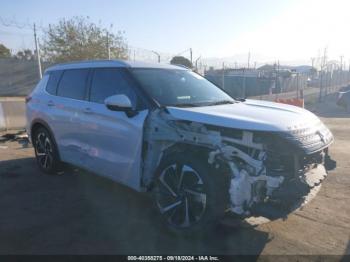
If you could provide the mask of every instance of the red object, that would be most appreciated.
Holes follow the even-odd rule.
[[[284,99],[278,98],[274,101],[280,103],[288,104],[304,108],[304,99],[295,99],[297,98],[289,99]]]

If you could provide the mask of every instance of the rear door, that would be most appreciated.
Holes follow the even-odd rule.
[[[97,173],[127,185],[137,190],[140,188],[140,173],[141,155],[143,136],[143,125],[148,112],[143,105],[125,69],[121,68],[97,68],[92,72],[92,76],[89,97],[90,103],[84,110],[80,123],[82,124],[79,135],[85,150],[84,167]],[[132,103],[134,108],[138,110],[138,114],[132,117],[128,117],[124,112],[112,111],[107,108],[104,103],[105,98],[116,94],[123,94],[128,96]]]
[[[52,115],[51,125],[55,136],[61,159],[65,162],[71,163],[75,165],[82,166],[82,162],[84,154],[84,146],[81,141],[80,136],[82,125],[80,120],[88,103],[87,99],[87,88],[89,73],[90,69],[72,69],[63,71],[62,75],[59,82],[56,93],[56,97],[49,102],[50,107],[54,108],[54,112]]]

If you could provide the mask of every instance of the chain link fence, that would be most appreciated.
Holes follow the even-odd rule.
[[[273,71],[267,72],[263,70],[242,68],[240,69],[232,69],[227,68],[223,69],[212,69],[205,72],[205,77],[223,89],[232,96],[238,98],[252,97],[267,100],[275,100],[279,98],[304,98],[305,93],[310,97],[311,94],[321,100],[330,93],[333,93],[343,88],[347,87],[350,83],[350,71],[340,70],[341,69],[328,72],[301,73],[297,72],[279,72]]]
[[[308,89],[312,88],[316,89],[320,100],[328,94],[336,91],[340,88],[349,84],[350,80],[350,74],[348,70],[341,69],[324,71],[312,74],[292,72],[286,75],[273,69],[269,72],[253,68],[248,69],[243,66],[236,63],[221,63],[214,64],[204,57],[192,57],[192,48],[179,53],[193,63],[193,69],[222,88],[234,97],[259,97],[263,99],[269,98],[271,100],[274,98],[282,97],[284,93],[294,94],[294,98],[301,98]],[[2,42],[1,35],[6,35],[7,41],[19,43],[19,48],[11,50],[12,57],[0,59],[0,96],[25,96],[29,94],[40,78],[33,33],[28,25],[27,27],[10,29],[0,27],[0,44]],[[178,54],[162,52],[158,50],[152,50],[128,45],[127,53],[128,60],[135,61],[141,61],[155,63],[170,63],[171,59]],[[50,64],[41,58],[41,65],[43,73]],[[39,25],[38,36],[40,37],[42,30]],[[112,52],[111,59],[115,59]],[[101,59],[108,59],[108,57],[101,57]],[[221,67],[225,69],[217,69]]]

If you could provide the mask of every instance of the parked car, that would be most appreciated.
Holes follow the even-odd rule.
[[[338,92],[337,103],[337,105],[344,108],[348,111],[350,110],[350,91],[344,91],[342,92]]]
[[[74,165],[128,186],[139,192],[152,192],[156,208],[166,224],[174,231],[184,233],[200,232],[214,224],[228,211],[243,217],[248,216],[266,204],[301,199],[308,195],[311,189],[320,184],[327,174],[324,164],[333,136],[326,126],[311,112],[294,106],[270,102],[251,100],[236,100],[198,74],[180,66],[119,61],[89,61],[57,65],[47,69],[42,79],[27,99],[27,133],[33,144],[38,165],[43,172],[52,174],[59,170],[62,162]]]

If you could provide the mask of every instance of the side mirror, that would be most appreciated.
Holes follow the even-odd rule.
[[[104,103],[109,110],[116,111],[121,111],[125,112],[128,117],[131,117],[137,114],[137,112],[132,109],[132,104],[130,100],[126,95],[121,94],[119,95],[115,95],[108,97],[104,100]]]

